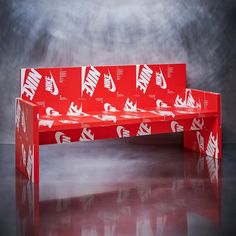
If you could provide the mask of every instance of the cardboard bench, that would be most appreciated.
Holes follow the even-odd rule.
[[[175,132],[184,132],[184,147],[220,159],[222,155],[221,144],[221,97],[219,93],[215,93],[186,88],[186,64],[166,64],[156,65],[136,65],[69,67],[65,68],[33,68],[21,69],[21,97],[16,99],[16,166],[31,182],[39,183],[39,145],[60,143],[66,143],[82,141],[89,141],[100,139],[117,138]]]

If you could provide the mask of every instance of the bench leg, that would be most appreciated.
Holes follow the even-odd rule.
[[[17,171],[16,172],[16,183],[15,187],[16,193],[16,207],[17,223],[16,225],[17,235],[32,235],[36,236],[39,235],[39,185],[35,185],[30,183],[22,174]]]
[[[24,175],[33,183],[37,184],[39,181],[39,146],[34,144],[30,144],[23,141],[21,137],[17,134],[15,135],[19,137],[17,137],[16,140],[16,168]]]
[[[204,121],[203,129],[186,131],[184,133],[184,147],[198,152],[205,155],[213,157],[217,159],[221,159],[222,157],[222,148],[221,125],[221,121],[220,117],[213,117],[209,118],[205,118]]]

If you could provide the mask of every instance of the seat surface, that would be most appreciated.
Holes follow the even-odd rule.
[[[144,122],[159,122],[171,120],[181,120],[195,118],[215,116],[217,113],[213,111],[209,110],[205,110],[188,108],[157,108],[148,110],[128,111],[117,111],[113,112],[103,111],[93,112],[89,112],[80,116],[71,116],[63,115],[57,116],[39,115],[39,132],[43,132],[59,130],[74,129],[88,127],[96,127],[118,125],[132,124]]]

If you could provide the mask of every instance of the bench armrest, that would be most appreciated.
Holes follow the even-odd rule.
[[[27,178],[33,182],[38,182],[38,174],[34,170],[34,166],[38,165],[38,145],[39,141],[38,126],[38,105],[20,98],[16,98],[16,104],[15,102],[16,108],[15,112],[16,132],[15,140],[16,146],[16,166]]]
[[[16,98],[16,100],[15,107],[16,105],[15,112],[16,130],[20,133],[22,134],[27,133],[27,138],[31,139],[34,138],[34,144],[37,140],[32,136],[35,136],[32,134],[38,131],[38,117],[37,119],[39,107],[38,105],[28,101],[21,98]]]
[[[191,92],[193,96],[196,100],[200,101],[201,104],[201,108],[204,109],[209,110],[213,110],[217,112],[221,113],[221,94],[219,93],[215,93],[207,91],[205,91],[194,89],[186,89],[187,92],[187,90],[191,91]]]
[[[187,88],[184,90],[177,90],[175,91],[177,95],[175,99],[174,106],[177,107],[189,107],[198,109],[209,110],[221,113],[221,94],[217,93],[214,93],[206,91],[194,89]]]

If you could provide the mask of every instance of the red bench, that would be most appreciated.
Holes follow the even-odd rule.
[[[21,98],[16,98],[16,166],[31,182],[39,183],[39,145],[58,143],[65,143],[81,141],[89,141],[97,139],[120,138],[133,136],[148,135],[161,133],[184,132],[184,147],[191,149],[216,158],[221,158],[221,94],[186,88],[186,64],[165,64],[163,65],[142,65],[96,66],[59,68],[21,69]]]

